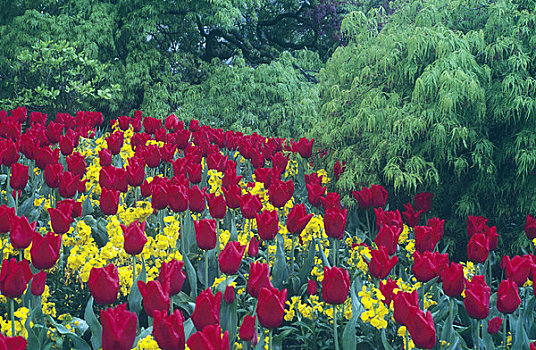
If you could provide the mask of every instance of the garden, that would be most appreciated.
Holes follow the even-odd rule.
[[[536,2],[520,0],[497,2],[474,0],[451,1],[219,0],[193,5],[186,1],[44,1],[6,1],[0,8],[0,94],[0,349],[79,349],[83,350],[140,349],[536,349],[536,130]]]

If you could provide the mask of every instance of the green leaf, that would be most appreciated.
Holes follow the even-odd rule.
[[[324,265],[325,266],[329,268],[331,268],[331,266],[325,255],[323,250],[322,249],[320,242],[320,240],[318,240],[317,243],[318,247],[318,251],[320,252]]]
[[[142,304],[141,306],[142,298],[141,293],[138,287],[138,281],[146,282],[146,268],[145,263],[143,258],[142,260],[142,268],[139,274],[134,281],[128,296],[128,302],[129,310],[136,313],[139,318],[142,308]]]
[[[393,350],[392,346],[389,343],[386,337],[385,327],[381,332],[381,338],[383,346],[385,350]]]
[[[77,350],[91,350],[91,347],[79,336],[72,332],[64,326],[55,322],[55,321],[51,316],[47,315],[46,316],[47,321],[54,325],[57,331],[61,334],[66,336],[72,340]]]
[[[237,300],[231,304],[227,304],[226,302],[221,303],[220,314],[220,323],[222,326],[223,331],[229,331],[229,339],[231,344],[234,344],[236,337],[237,325],[238,321],[237,310]]]
[[[91,296],[86,306],[85,310],[84,317],[91,331],[91,342],[94,349],[98,349],[101,347],[102,335],[102,327],[95,314],[94,315],[93,304],[94,300],[93,296]]]
[[[352,317],[345,327],[342,336],[343,349],[347,349],[351,350],[356,348],[356,333],[355,331],[356,327],[356,323],[357,317],[353,313]]]
[[[316,245],[314,241],[314,240],[310,242],[307,258],[300,269],[299,274],[300,280],[302,285],[306,283],[307,283],[309,277],[313,266],[314,260],[314,258],[316,254]]]
[[[278,233],[276,237],[277,246],[276,250],[275,259],[272,272],[272,282],[275,287],[279,289],[283,287],[284,282],[288,279],[289,275],[289,271],[285,256],[283,244],[284,244],[284,240],[282,236]]]
[[[185,272],[188,279],[191,291],[190,292],[190,296],[194,299],[197,295],[197,276],[196,272],[187,255],[183,252],[181,252],[181,253],[183,257]]]

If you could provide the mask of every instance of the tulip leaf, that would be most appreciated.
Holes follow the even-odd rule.
[[[188,313],[188,316],[192,314],[195,308],[195,300],[191,297],[182,291],[177,294],[171,297],[171,299],[172,303]]]
[[[385,350],[394,350],[392,346],[389,343],[386,337],[386,335],[385,328],[383,328],[381,332],[381,338],[383,346]]]
[[[313,264],[314,264],[314,260],[316,253],[316,247],[314,239],[312,242],[310,242],[308,253],[307,257],[300,270],[299,273],[300,280],[302,285],[307,283],[308,278],[311,272]]]
[[[188,257],[184,252],[181,252],[183,259],[186,276],[187,276],[191,291],[190,294],[191,297],[194,298],[197,296],[197,274]]]
[[[30,209],[34,208],[34,195],[32,195],[24,201],[20,206],[19,204],[18,212],[18,216],[27,216],[26,214],[28,213]]]
[[[234,344],[236,337],[236,333],[238,320],[237,311],[237,302],[233,302],[232,304],[227,304],[226,302],[222,302],[220,310],[220,324],[223,330],[229,332],[229,338],[230,344]]]
[[[195,229],[192,216],[190,211],[191,210],[187,209],[184,215],[183,224],[184,226],[184,230],[181,229],[181,247],[184,253],[181,253],[184,255],[185,253],[188,254],[197,250],[197,245],[196,240]]]
[[[192,334],[196,332],[193,322],[191,318],[190,318],[183,323],[184,329],[185,339],[188,340]]]
[[[57,331],[61,334],[66,336],[71,339],[74,345],[77,350],[91,350],[91,347],[79,336],[74,333],[70,330],[65,327],[64,325],[56,323],[52,317],[48,315],[46,317],[47,321],[54,325]]]
[[[342,336],[342,344],[343,344],[342,348],[346,350],[349,349],[355,349],[356,347],[356,331],[355,333],[356,323],[357,318],[356,314],[353,314],[352,317],[347,324],[344,329]]]
[[[220,290],[223,294],[225,291],[226,287],[236,280],[238,277],[238,275],[233,275],[231,276],[226,276],[227,280],[228,281],[224,280],[217,285],[216,288],[215,293]]]
[[[15,205],[15,201],[12,195],[8,190],[7,193],[7,205],[10,207],[14,208],[16,204]]]
[[[35,331],[37,327],[32,327],[31,324],[33,317],[33,313],[35,312],[35,308],[32,312],[31,317],[28,317],[25,322],[25,327],[28,333],[27,342],[27,349],[30,350],[39,350],[43,348],[41,343],[39,340],[38,336]]]
[[[133,282],[130,292],[128,296],[128,302],[129,310],[136,313],[139,317],[142,307],[141,305],[142,297],[138,287],[138,281],[146,282],[146,268],[145,263],[143,258],[142,261],[142,268],[139,274]]]
[[[91,342],[94,349],[98,349],[101,347],[102,335],[102,326],[97,319],[96,315],[94,314],[93,305],[94,300],[93,296],[91,296],[86,306],[85,310],[84,317],[91,331]]]
[[[272,280],[273,284],[276,288],[281,289],[284,283],[289,277],[289,272],[283,246],[284,242],[283,238],[278,232],[276,242],[277,240],[277,245],[275,257],[275,261],[273,267],[272,276]]]
[[[320,240],[318,240],[317,243],[318,247],[318,251],[320,252],[324,265],[325,266],[329,268],[331,268],[331,266],[329,262],[326,257],[321,245]]]
[[[140,333],[135,339],[133,346],[132,344],[132,349],[136,348],[139,341],[143,339],[152,334],[153,328],[151,325],[150,327],[146,328],[142,328],[141,332]]]

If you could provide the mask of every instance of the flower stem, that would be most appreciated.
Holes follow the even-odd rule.
[[[205,274],[206,284],[206,288],[209,288],[208,268],[208,251],[209,253],[208,249],[205,253]]]
[[[136,256],[134,255],[132,256],[133,272],[133,284],[136,278]]]
[[[295,253],[295,241],[294,236],[291,236],[292,243],[291,258],[291,275],[295,274],[294,273],[294,269]]]
[[[271,328],[269,331],[269,350],[272,350],[273,349],[272,342],[272,335],[273,331]]]
[[[506,336],[507,328],[507,318],[505,315],[503,322],[503,343],[505,350],[507,347],[507,334]]]
[[[339,350],[338,334],[337,327],[337,310],[336,305],[333,305],[333,321],[334,335],[335,349],[338,350]]]
[[[10,313],[12,329],[12,335],[10,336],[14,337],[16,336],[15,333],[15,328],[14,311],[14,299],[12,298],[9,299],[10,303]]]

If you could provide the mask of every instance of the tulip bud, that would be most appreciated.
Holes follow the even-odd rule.
[[[226,287],[223,297],[225,303],[229,304],[233,304],[235,300],[235,290],[234,286],[230,285]]]
[[[42,269],[40,272],[39,272],[33,277],[30,290],[33,295],[38,296],[42,295],[44,291],[46,283],[47,275]]]

